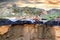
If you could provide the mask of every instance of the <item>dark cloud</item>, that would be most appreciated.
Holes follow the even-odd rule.
[[[26,3],[30,3],[29,0],[0,0],[0,4],[2,2],[15,2],[20,1]]]
[[[30,0],[0,0],[0,2],[12,2],[19,1],[23,1],[28,2]]]
[[[33,3],[28,1],[30,0],[0,0],[0,4],[2,2],[15,2],[20,1],[26,3]]]
[[[0,0],[0,2],[15,2],[20,0]]]

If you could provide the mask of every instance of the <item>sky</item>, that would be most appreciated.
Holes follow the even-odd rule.
[[[15,2],[20,0],[0,0],[0,2]]]
[[[29,2],[30,0],[1,0],[0,1],[1,4],[0,5],[3,5],[10,3],[8,2],[14,3],[12,2],[16,2],[17,5],[23,7],[27,6],[30,7],[42,8],[46,9],[53,8],[60,8],[60,5],[59,7],[60,4],[56,4],[55,5],[43,3],[45,4],[38,3],[40,4],[38,4],[34,2],[30,3],[32,2]],[[8,3],[3,3],[3,2],[7,2]],[[31,0],[32,1],[33,1],[35,0]],[[40,0],[38,0],[40,1],[42,1]],[[42,0],[43,1],[45,0]],[[47,1],[45,1],[45,2],[46,2]]]
[[[17,1],[22,1],[26,3],[30,3],[30,1],[34,2],[33,1],[38,1],[38,0],[0,0],[0,2],[17,2]],[[39,0],[40,1],[40,0]],[[41,0],[42,1],[42,0]],[[44,0],[43,1],[44,1]]]

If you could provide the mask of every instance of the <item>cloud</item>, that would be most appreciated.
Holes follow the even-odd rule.
[[[0,0],[0,2],[15,2],[20,0]]]
[[[21,1],[28,2],[30,0],[0,0],[0,2],[12,2]]]
[[[5,2],[18,2],[18,1],[26,3],[30,3],[29,0],[0,0],[0,3]]]
[[[18,1],[26,3],[34,3],[36,2],[31,2],[28,0],[0,0],[0,4],[2,2],[17,2]]]

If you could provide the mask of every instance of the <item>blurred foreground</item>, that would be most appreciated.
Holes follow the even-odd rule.
[[[56,26],[48,25],[34,24],[23,24],[21,25],[4,25],[0,27],[0,40],[60,40],[60,26]]]

